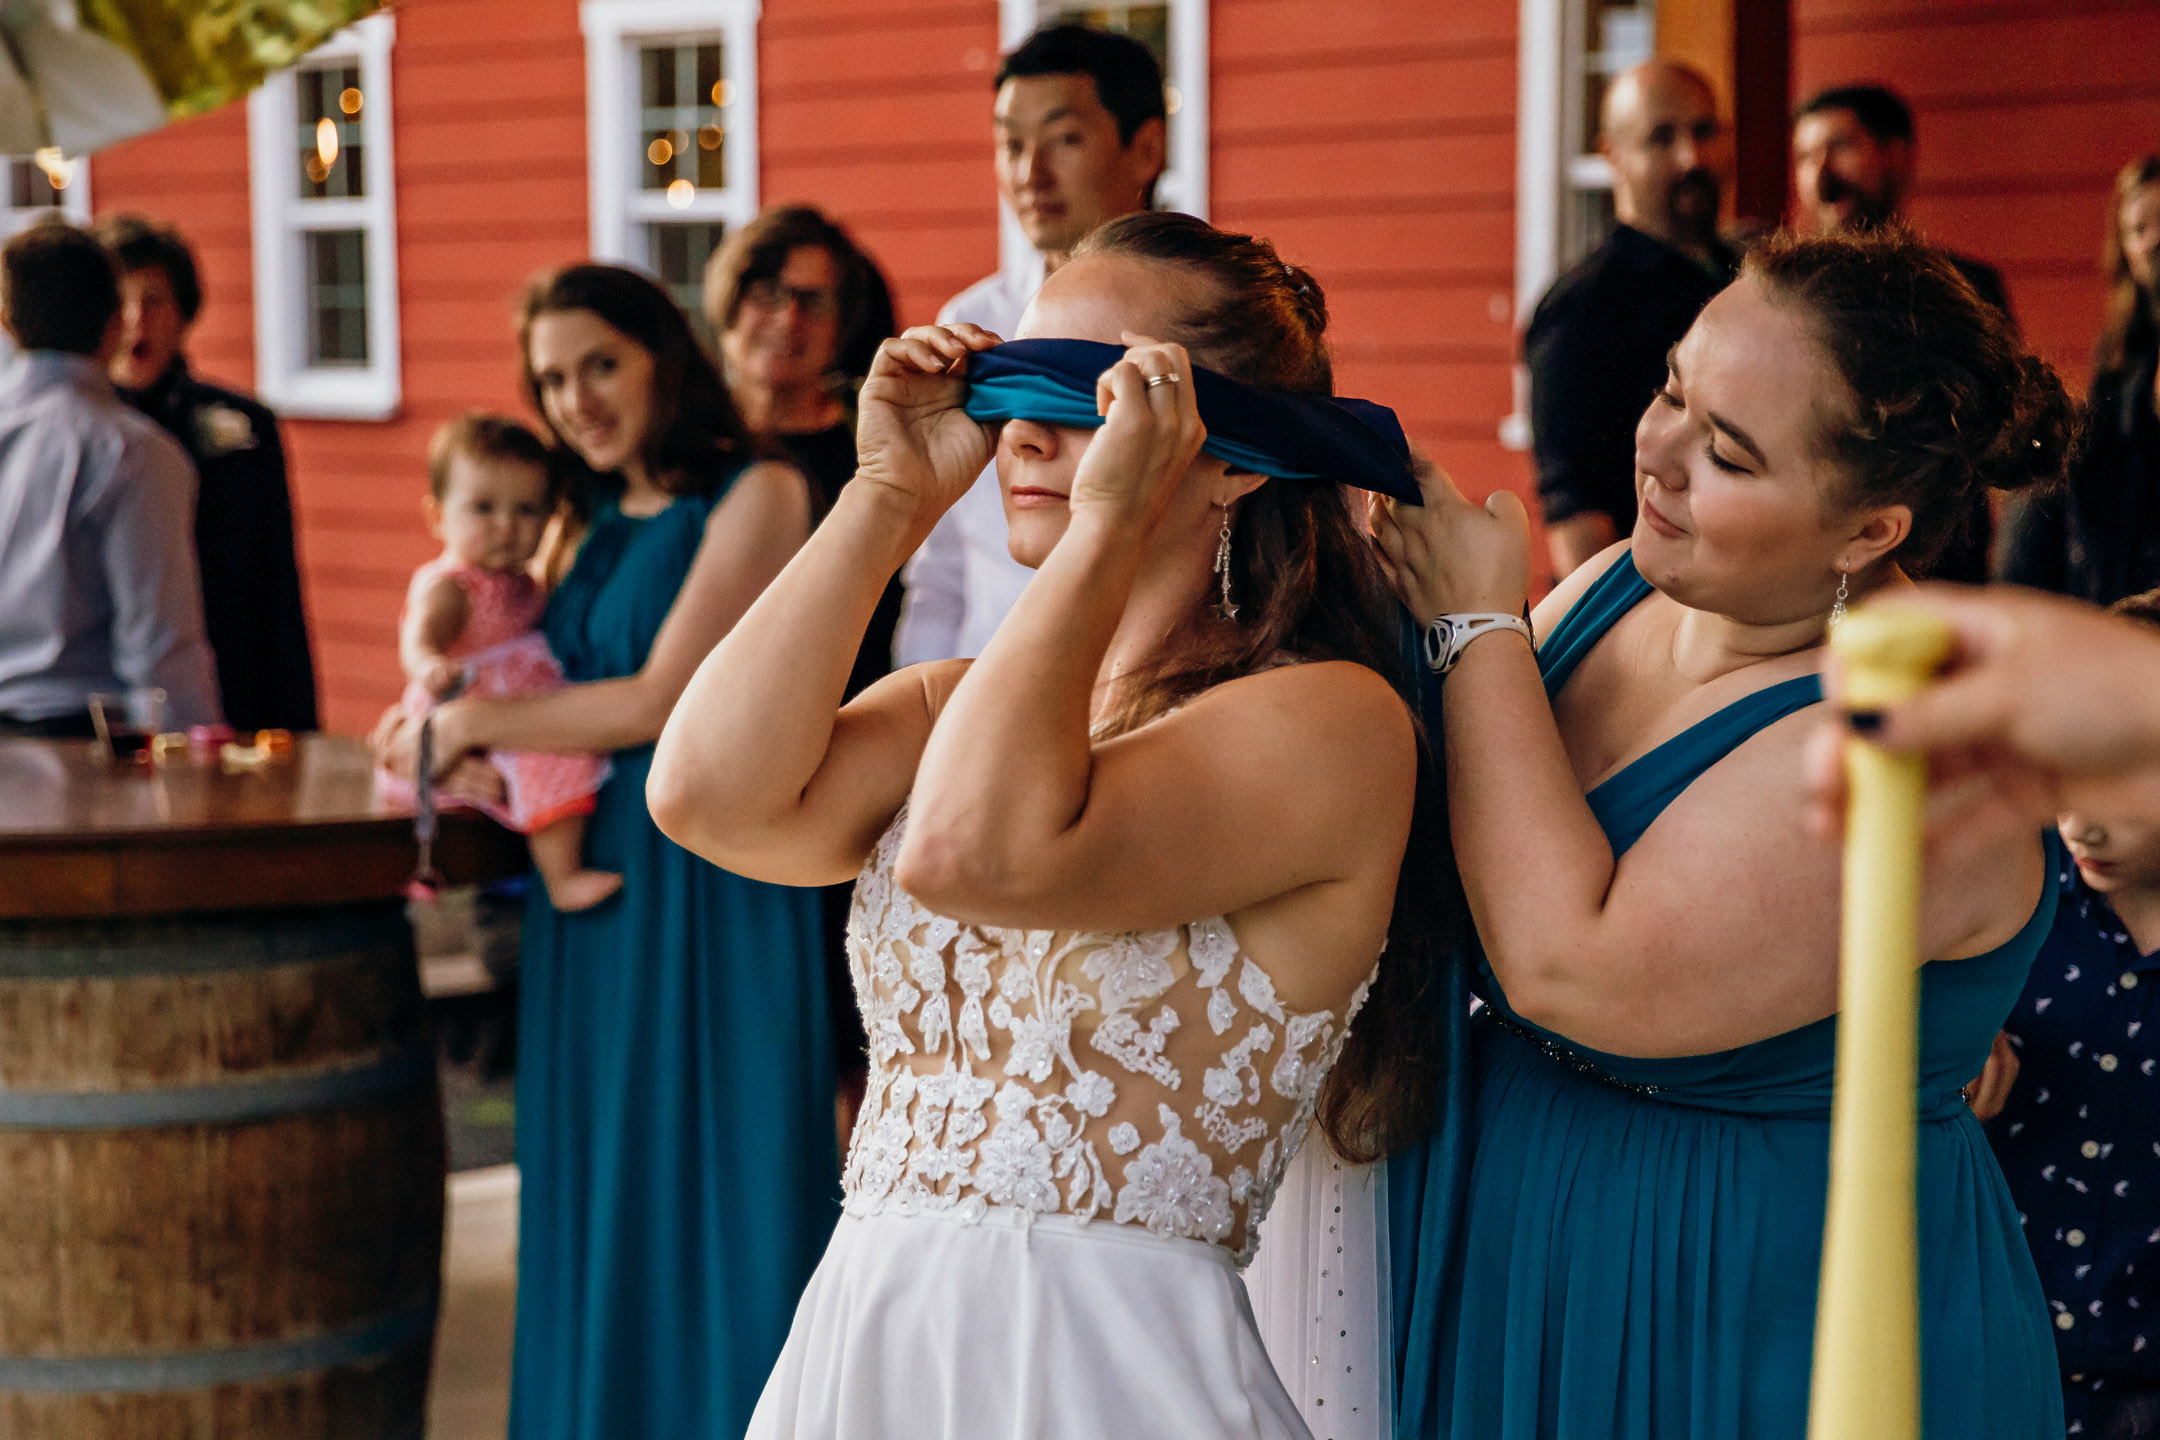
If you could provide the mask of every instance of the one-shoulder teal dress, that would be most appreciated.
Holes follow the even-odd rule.
[[[1516,1016],[1487,966],[1470,981],[1486,1004],[1467,1024],[1469,1090],[1453,1122],[1424,1147],[1390,1160],[1396,1291],[1399,1436],[1459,1440],[1800,1440],[1805,1431],[1825,1198],[1835,1016],[1729,1052],[1647,1060],[1589,1051]],[[1923,1427],[1930,1440],[2059,1440],[2064,1427],[2046,1307],[2006,1184],[1959,1090],[1979,1072],[2053,917],[2051,886],[2014,940],[1982,956],[1923,966],[1919,1158]],[[1805,676],[1745,698],[1625,767],[1587,796],[1617,855],[1625,852],[1692,781],[1760,729],[1821,699],[1819,681]],[[1625,556],[1595,583],[1541,647],[1547,690],[1556,694],[1586,652],[1651,589]]]
[[[618,751],[586,833],[588,863],[625,875],[620,895],[582,914],[557,914],[533,885],[522,952],[516,1137],[522,1181],[511,1435],[517,1440],[713,1440],[742,1433],[840,1210],[818,892],[757,883],[709,865],[663,837],[644,801],[652,746]],[[601,504],[571,572],[551,600],[543,626],[571,681],[585,682],[638,671],[694,560],[715,497],[685,496],[651,518],[625,517],[612,501]]]

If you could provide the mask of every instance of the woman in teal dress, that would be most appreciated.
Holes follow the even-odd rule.
[[[817,892],[752,882],[700,860],[659,834],[644,799],[652,745],[694,669],[807,537],[811,507],[804,479],[789,466],[762,460],[679,311],[655,284],[626,270],[586,264],[541,280],[527,296],[521,331],[528,389],[591,500],[574,564],[551,598],[543,626],[573,685],[542,698],[452,702],[435,712],[439,759],[486,747],[610,751],[614,769],[587,827],[587,862],[624,875],[622,894],[585,913],[558,914],[534,886],[522,953],[517,1145],[522,1176],[517,1317],[510,1434],[517,1440],[716,1440],[742,1431],[839,1212],[833,1078]]]
[[[1466,646],[1443,685],[1451,828],[1483,950],[1458,1140],[1391,1159],[1398,1254],[1399,1435],[1507,1440],[1797,1440],[1805,1433],[1825,1186],[1836,1001],[1838,855],[1806,836],[1801,755],[1820,693],[1821,640],[1837,606],[1923,571],[1978,492],[2051,478],[2068,450],[2073,411],[2058,382],[1933,251],[1894,236],[1769,241],[1691,328],[1637,431],[1638,520],[1633,537],[1567,580],[1536,613],[1537,650],[1500,628]],[[2051,918],[2044,839],[2033,833],[1931,865],[1925,900],[1919,1178],[1924,1433],[1944,1440],[2050,1440],[2063,1432],[2047,1316],[2009,1195],[1959,1087],[1978,1074]],[[1377,536],[1414,614],[1521,613],[1528,582],[1527,525],[1512,496],[1472,507],[1439,478],[1425,506],[1376,515]]]

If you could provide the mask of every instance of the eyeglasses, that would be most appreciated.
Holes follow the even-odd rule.
[[[762,310],[777,311],[799,305],[807,317],[820,320],[836,318],[839,306],[837,294],[830,289],[792,287],[772,278],[752,280],[744,288],[742,300]]]

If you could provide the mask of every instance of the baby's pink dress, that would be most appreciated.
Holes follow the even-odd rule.
[[[465,628],[446,654],[465,663],[467,681],[463,695],[486,697],[543,694],[563,687],[567,680],[544,635],[536,627],[546,600],[538,585],[524,572],[500,572],[462,565],[443,556],[419,568],[408,590],[408,605],[439,576],[449,574],[463,589],[469,611]],[[488,757],[506,781],[506,802],[499,804],[442,795],[441,804],[476,807],[519,833],[529,834],[561,819],[593,811],[594,796],[612,769],[606,758],[587,754],[491,751]],[[408,716],[423,717],[436,701],[416,679],[407,686],[400,705]],[[412,805],[416,800],[412,784],[380,771],[381,793],[395,804]]]

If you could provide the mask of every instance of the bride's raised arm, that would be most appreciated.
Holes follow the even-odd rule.
[[[1195,407],[1192,368],[1183,347],[1127,335],[1128,353],[1099,379],[1097,410],[1107,418],[1070,474],[1066,527],[993,641],[952,693],[923,754],[897,870],[901,884],[936,912],[985,924],[1131,931],[1176,924],[1342,880],[1392,879],[1409,823],[1416,740],[1402,700],[1378,673],[1346,662],[1283,667],[1218,686],[1157,721],[1107,741],[1091,733],[1100,685],[1115,683],[1120,656],[1159,654],[1166,637],[1207,606],[1210,547],[1182,545],[1192,515],[1225,514],[1265,479],[1198,455],[1206,434]],[[1022,488],[1057,485],[1059,432],[1014,421],[1025,428],[1005,440]]]
[[[715,863],[752,878],[804,886],[851,879],[908,794],[939,696],[964,664],[918,666],[888,677],[842,708],[849,670],[885,584],[987,463],[995,431],[964,414],[964,360],[998,340],[975,326],[918,327],[882,346],[861,394],[858,473],[807,543],[698,668],[660,736],[646,792],[655,822],[674,840]]]

